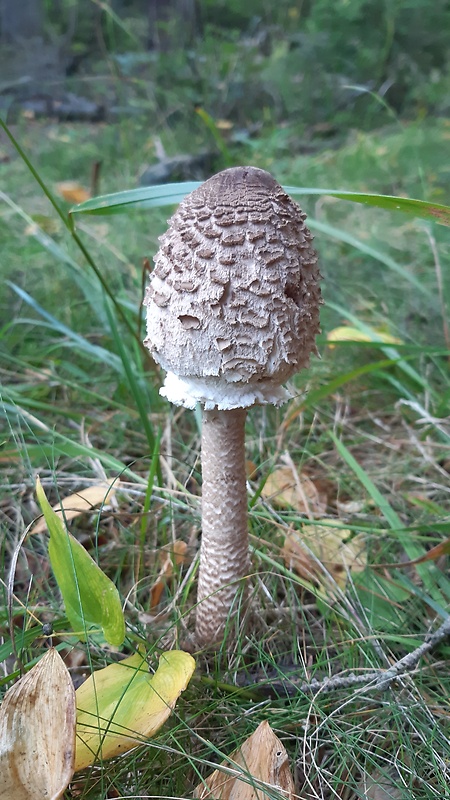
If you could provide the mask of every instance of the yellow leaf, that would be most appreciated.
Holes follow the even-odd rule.
[[[32,669],[8,690],[0,708],[0,797],[7,800],[59,800],[72,777],[75,751],[75,694],[71,677],[56,649],[50,649]]]
[[[360,535],[352,536],[351,531],[339,526],[309,525],[303,527],[301,532],[290,533],[286,538],[283,550],[283,555],[286,565],[308,580],[315,579],[315,583],[321,582],[325,587],[329,586],[328,573],[339,587],[344,588],[346,584],[349,571],[360,572],[364,570],[367,560],[364,537]],[[308,549],[316,557],[317,561],[308,554]],[[324,566],[322,570],[320,564]]]
[[[274,504],[282,508],[291,507],[304,514],[311,515],[324,515],[326,508],[326,502],[311,479],[303,474],[298,474],[296,470],[290,466],[276,468],[267,478],[262,491],[262,496]]]
[[[342,326],[334,329],[327,334],[327,340],[332,348],[334,342],[344,341],[367,342],[389,344],[403,344],[402,340],[395,337],[385,332],[377,330],[373,330],[373,334],[371,335],[353,327],[347,326]]]
[[[231,130],[233,128],[234,124],[231,120],[223,119],[219,119],[217,120],[216,121],[216,126],[219,130],[223,132],[227,132]]]
[[[194,797],[204,800],[212,799],[217,800],[273,800],[273,788],[290,800],[294,799],[294,784],[289,765],[288,756],[283,744],[273,732],[268,721],[264,721],[231,757],[222,762],[222,766],[236,770],[238,775],[234,776],[220,769],[215,770],[205,781],[197,786],[194,792]],[[270,794],[264,791],[265,786],[261,784],[267,784]]]
[[[86,512],[91,511],[94,507],[106,502],[110,502],[115,493],[115,489],[111,489],[107,484],[88,487],[65,498],[59,503],[53,506],[53,509],[62,520],[68,521]],[[41,533],[47,530],[47,524],[43,517],[34,525],[30,531],[31,534]]]
[[[195,661],[189,654],[181,651],[170,651],[161,655],[158,668],[155,674],[150,674],[144,657],[139,653],[93,673],[76,691],[77,713],[77,741],[75,763],[75,770],[83,769],[99,759],[108,759],[134,748],[155,734],[169,716],[180,694],[187,686],[195,668]]]
[[[63,198],[67,202],[74,204],[78,204],[90,199],[91,193],[84,187],[76,181],[64,181],[56,184],[56,190]]]

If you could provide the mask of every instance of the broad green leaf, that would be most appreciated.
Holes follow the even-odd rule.
[[[52,647],[31,670],[7,691],[0,708],[0,798],[7,800],[59,800],[72,777],[75,752],[75,694],[71,677],[60,655]]]
[[[117,589],[110,579],[106,576],[80,543],[67,531],[63,522],[49,504],[38,477],[36,484],[36,494],[50,534],[49,555],[51,565],[65,604],[67,616],[73,629],[78,633],[80,639],[84,639],[90,628],[102,629],[105,639],[112,645],[119,646],[123,643],[125,636],[125,623],[119,595]]]
[[[93,673],[76,691],[77,715],[77,739],[75,763],[75,771],[83,769],[99,759],[108,759],[132,749],[154,735],[170,715],[180,694],[187,686],[195,668],[195,662],[190,654],[180,651],[162,653],[156,674],[150,674],[145,658],[140,653]]]
[[[189,193],[200,186],[201,182],[181,182],[134,189],[105,195],[93,198],[72,208],[70,214],[74,215],[79,213],[101,215],[120,213],[135,209],[142,209],[177,204]],[[327,195],[353,202],[360,203],[392,211],[398,211],[445,225],[450,226],[450,207],[444,205],[408,198],[375,194],[342,191],[333,189],[310,188],[290,186],[284,186],[285,191],[294,196],[315,195]]]

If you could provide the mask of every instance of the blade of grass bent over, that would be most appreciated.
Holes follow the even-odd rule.
[[[152,425],[149,418],[150,406],[148,392],[148,384],[143,380],[139,381],[135,373],[135,365],[132,360],[130,352],[126,350],[123,339],[117,327],[116,322],[107,303],[106,305],[106,311],[112,333],[123,367],[128,383],[129,388],[133,396],[138,410],[142,425],[146,435],[149,452],[155,457],[155,443],[156,439]],[[158,458],[156,468],[156,472],[160,486],[163,483],[162,474]]]
[[[106,215],[125,212],[130,210],[156,207],[178,204],[186,195],[200,186],[202,182],[182,182],[139,188],[105,195],[90,199],[73,207],[69,213],[73,222],[74,215],[82,213],[100,215]],[[400,211],[404,213],[450,226],[450,207],[415,199],[366,193],[359,193],[330,189],[283,186],[286,192],[294,196],[313,195],[329,195],[341,199],[385,209],[389,211]]]

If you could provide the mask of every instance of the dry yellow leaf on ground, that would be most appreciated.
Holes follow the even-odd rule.
[[[289,800],[294,799],[294,781],[290,770],[288,757],[285,747],[272,730],[268,721],[264,721],[248,739],[229,758],[222,762],[222,766],[238,771],[240,775],[234,776],[217,768],[205,781],[196,787],[194,797],[204,800],[260,800],[273,800],[273,789]],[[270,797],[264,789],[264,783],[270,791]]]
[[[89,487],[65,498],[59,503],[52,507],[55,512],[65,521],[69,521],[83,513],[90,511],[95,507],[104,503],[109,503],[113,497],[116,490],[105,484],[104,484]],[[30,531],[31,534],[41,533],[47,530],[47,525],[44,518],[41,518],[33,527]]]
[[[345,587],[349,571],[360,572],[366,567],[367,559],[364,537],[358,534],[352,538],[352,532],[339,526],[319,525],[309,525],[303,527],[301,532],[291,532],[286,538],[282,553],[286,566],[307,580],[322,584],[327,586],[327,572],[341,589]]]
[[[354,327],[348,326],[341,326],[334,329],[327,334],[327,340],[331,349],[335,345],[332,343],[343,341],[363,342],[389,344],[403,344],[402,340],[383,331],[373,329],[372,334],[366,333]]]
[[[62,196],[65,201],[74,204],[78,204],[90,199],[91,195],[90,191],[77,182],[68,180],[56,184],[56,189],[59,195]]]
[[[326,500],[311,479],[302,473],[298,474],[295,469],[287,466],[277,468],[270,474],[265,483],[262,492],[262,496],[273,504],[283,508],[290,507],[308,516],[324,515],[326,508]]]
[[[104,760],[117,756],[134,748],[155,734],[170,715],[180,694],[187,687],[195,668],[195,661],[191,655],[182,651],[171,651],[161,654],[158,668],[154,674],[150,673],[144,656],[138,653],[93,673],[76,691],[77,714],[77,741],[75,763],[75,771],[83,769],[100,759]]]
[[[0,798],[7,800],[57,800],[61,797],[72,777],[75,753],[75,694],[71,677],[58,652],[51,648],[32,669],[8,690],[0,707]]]

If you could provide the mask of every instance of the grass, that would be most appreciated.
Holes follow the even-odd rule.
[[[448,228],[327,197],[303,198],[314,227],[324,280],[323,332],[318,343],[323,358],[294,379],[297,395],[286,407],[252,409],[247,431],[254,573],[252,580],[254,619],[229,652],[225,647],[214,660],[198,656],[198,670],[170,721],[153,741],[126,756],[77,776],[66,798],[184,797],[266,718],[288,750],[300,798],[375,798],[364,789],[372,780],[394,798],[448,798],[450,653],[445,639],[409,678],[405,676],[382,693],[355,686],[328,693],[299,691],[305,682],[385,668],[412,650],[447,617],[450,596],[446,557],[414,566],[407,563],[449,537],[449,349],[445,325],[450,287],[443,268],[450,246]],[[70,636],[57,589],[49,569],[45,537],[28,537],[18,553],[11,618],[6,613],[9,562],[27,525],[38,513],[33,491],[37,472],[52,501],[99,482],[121,479],[114,503],[73,520],[70,527],[117,585],[126,603],[129,651],[140,641],[154,654],[162,648],[182,645],[191,627],[195,590],[195,556],[199,532],[199,420],[196,414],[169,408],[157,394],[161,376],[142,347],[141,299],[147,275],[143,259],[155,253],[168,209],[79,221],[79,238],[115,301],[111,302],[91,265],[24,164],[5,139],[3,175],[0,349],[2,406],[1,496],[2,690],[17,672],[10,633],[23,663],[29,664],[45,650],[40,624],[52,619],[59,644],[76,680],[89,666],[103,667],[114,655],[95,641],[83,646]],[[350,135],[343,147],[309,156],[289,155],[289,135],[270,134],[245,146],[238,159],[272,170],[283,183],[401,194],[444,203],[449,129],[445,120],[430,120]],[[75,178],[88,186],[91,162],[103,157],[102,192],[134,187],[142,153],[151,151],[148,133],[142,126],[59,126],[23,120],[13,132],[65,215],[70,206],[58,197],[57,182]],[[354,562],[346,580],[313,550],[307,554],[309,574],[294,572],[282,558],[286,534],[337,524],[344,526],[348,542],[361,535],[366,566],[358,571]],[[268,496],[264,489],[268,476],[291,464],[312,492],[307,503]],[[152,589],[159,573],[161,547],[181,539],[188,544],[187,558],[168,581],[158,607],[151,606]],[[340,342],[330,348],[325,334],[345,321],[362,331],[392,333],[402,344]]]

